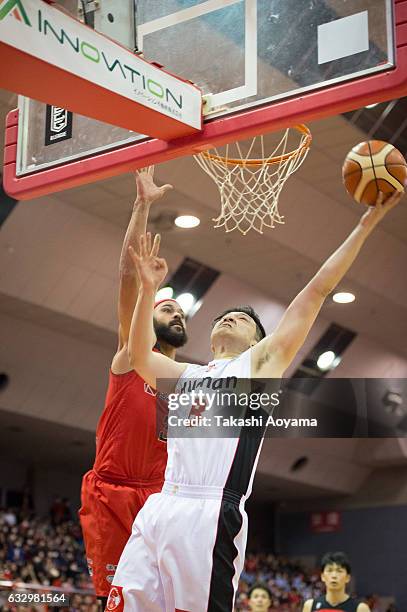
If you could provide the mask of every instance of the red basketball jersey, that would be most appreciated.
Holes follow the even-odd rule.
[[[319,612],[331,612],[334,610],[337,612],[357,612],[358,605],[361,603],[361,600],[356,598],[350,597],[344,602],[335,606],[328,603],[325,596],[321,596],[320,598],[313,600],[312,611]]]
[[[155,391],[134,371],[118,375],[110,371],[109,382],[104,409],[98,424],[96,434],[96,456],[94,466],[95,472],[103,479],[110,480],[118,483],[140,485],[154,481],[163,480],[167,459],[167,452],[165,440],[160,439],[160,427],[157,427],[156,416],[156,398]]]

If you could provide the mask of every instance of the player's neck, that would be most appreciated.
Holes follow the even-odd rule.
[[[327,602],[331,605],[337,605],[343,603],[349,599],[349,595],[347,594],[345,590],[337,591],[333,591],[327,590],[326,597]]]
[[[159,348],[160,352],[171,359],[175,360],[176,352],[176,348],[169,344],[163,341],[159,341]]]
[[[231,359],[241,354],[242,351],[227,344],[221,344],[213,348],[214,359]]]

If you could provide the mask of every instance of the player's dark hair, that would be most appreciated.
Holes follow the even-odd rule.
[[[351,567],[349,559],[345,553],[340,551],[335,552],[329,552],[324,555],[321,560],[320,566],[322,573],[327,565],[335,564],[345,569],[349,575],[351,572]]]
[[[264,583],[257,582],[249,589],[248,593],[247,593],[249,600],[254,590],[259,589],[263,590],[267,593],[270,600],[272,600],[272,593],[268,586]]]
[[[241,312],[246,314],[251,317],[254,321],[256,325],[256,338],[258,342],[265,337],[266,333],[258,315],[251,306],[244,305],[242,306],[238,306],[227,309],[214,319],[213,325],[221,319],[227,314],[233,312]]]

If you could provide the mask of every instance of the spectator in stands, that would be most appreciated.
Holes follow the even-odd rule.
[[[10,509],[3,511],[3,518],[6,523],[12,528],[15,524],[16,526],[17,518],[14,512]]]
[[[267,612],[270,608],[272,601],[272,594],[268,587],[263,583],[255,583],[251,588],[248,593],[248,598],[249,610],[252,612]]]
[[[51,521],[53,525],[59,525],[64,519],[66,510],[65,505],[63,501],[60,497],[56,497],[50,509]]]
[[[72,513],[69,500],[67,498],[63,498],[62,500],[63,508],[64,506],[63,513],[63,521],[71,521],[72,519]]]

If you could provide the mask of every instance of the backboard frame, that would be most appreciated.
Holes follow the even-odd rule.
[[[239,140],[302,123],[353,110],[357,108],[407,95],[407,0],[393,0],[394,5],[395,53],[395,67],[384,72],[369,75],[357,80],[336,84],[327,89],[323,88],[303,93],[298,97],[277,100],[269,105],[222,117],[208,118],[201,133],[166,142],[155,139],[136,141],[118,148],[42,171],[40,177],[34,174],[22,176],[16,176],[18,111],[12,111],[7,118],[4,179],[5,190],[16,199],[28,199],[98,180],[105,179],[144,166],[163,162],[235,140]]]

